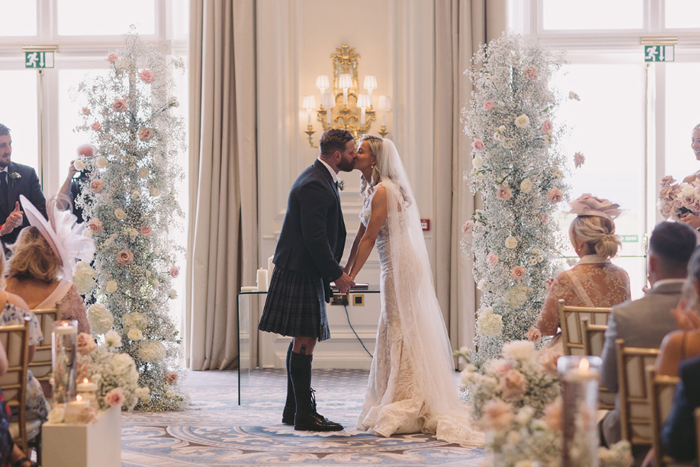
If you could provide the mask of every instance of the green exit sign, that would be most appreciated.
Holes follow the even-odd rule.
[[[675,45],[644,45],[645,55],[645,62],[673,62],[675,58]]]
[[[25,68],[32,69],[54,68],[54,51],[25,51]]]
[[[623,244],[624,243],[637,243],[639,242],[639,238],[638,235],[621,235]]]

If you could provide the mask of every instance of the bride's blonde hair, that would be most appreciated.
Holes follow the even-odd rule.
[[[369,181],[365,179],[364,175],[361,175],[361,184],[360,191],[363,195],[369,189],[371,192],[380,179],[380,169],[382,162],[379,156],[382,147],[383,139],[379,137],[367,134],[363,134],[359,140],[358,145],[362,145],[363,141],[367,141],[368,143],[371,154],[376,157],[377,161],[373,168],[371,178]]]
[[[616,255],[621,244],[621,240],[619,236],[615,234],[615,223],[610,219],[597,216],[577,216],[570,225],[569,234],[572,240],[581,241],[587,243],[592,251],[597,255],[604,258],[611,258]]]

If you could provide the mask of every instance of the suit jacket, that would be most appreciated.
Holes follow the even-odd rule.
[[[665,453],[679,461],[688,461],[697,458],[696,433],[694,410],[700,406],[700,355],[682,361],[679,365],[678,371],[681,382],[677,385],[672,408],[661,430],[661,442]]]
[[[19,201],[20,194],[22,194],[30,200],[46,219],[46,201],[40,185],[38,176],[32,167],[25,165],[11,162],[8,168],[8,197],[0,189],[0,224],[4,224],[9,214],[15,209],[15,203]],[[15,229],[10,233],[1,237],[3,243],[8,244],[14,243],[21,229],[29,225],[29,221],[25,215],[21,226]],[[10,177],[14,173],[18,174],[17,178]]]
[[[294,183],[289,194],[287,210],[274,257],[275,266],[287,270],[322,278],[326,286],[326,301],[330,300],[330,290],[328,284],[341,276],[343,271],[339,264],[345,247],[346,231],[341,209],[341,205],[338,191],[328,170],[321,161],[316,160],[313,165],[304,170]]]
[[[669,310],[674,309],[680,300],[683,280],[674,280],[657,284],[640,299],[633,301],[628,301],[613,307],[605,336],[605,342],[602,354],[602,368],[601,383],[613,392],[618,392],[618,375],[616,339],[624,339],[626,347],[659,348],[665,336],[679,327]],[[602,421],[602,429],[606,442],[609,446],[621,440],[619,396],[615,409],[609,412]]]

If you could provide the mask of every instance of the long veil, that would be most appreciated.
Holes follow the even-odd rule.
[[[460,400],[454,378],[454,362],[444,319],[435,292],[430,263],[420,222],[420,217],[411,186],[395,145],[391,140],[383,139],[380,175],[387,192],[388,214],[387,219],[391,258],[404,343],[403,352],[408,354],[415,374],[414,383],[425,402],[425,412],[429,415],[425,425],[426,431],[435,432],[438,439],[465,445],[483,445],[483,434],[471,428],[472,422],[468,408]]]

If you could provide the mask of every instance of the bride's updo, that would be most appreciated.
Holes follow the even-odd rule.
[[[367,134],[363,134],[359,140],[358,146],[361,146],[364,141],[367,141],[369,145],[370,151],[377,159],[377,163],[373,168],[371,178],[369,181],[365,179],[364,175],[361,175],[361,182],[360,193],[365,194],[368,188],[372,189],[380,180],[380,169],[383,161],[379,155],[381,152],[383,139],[379,137]]]

